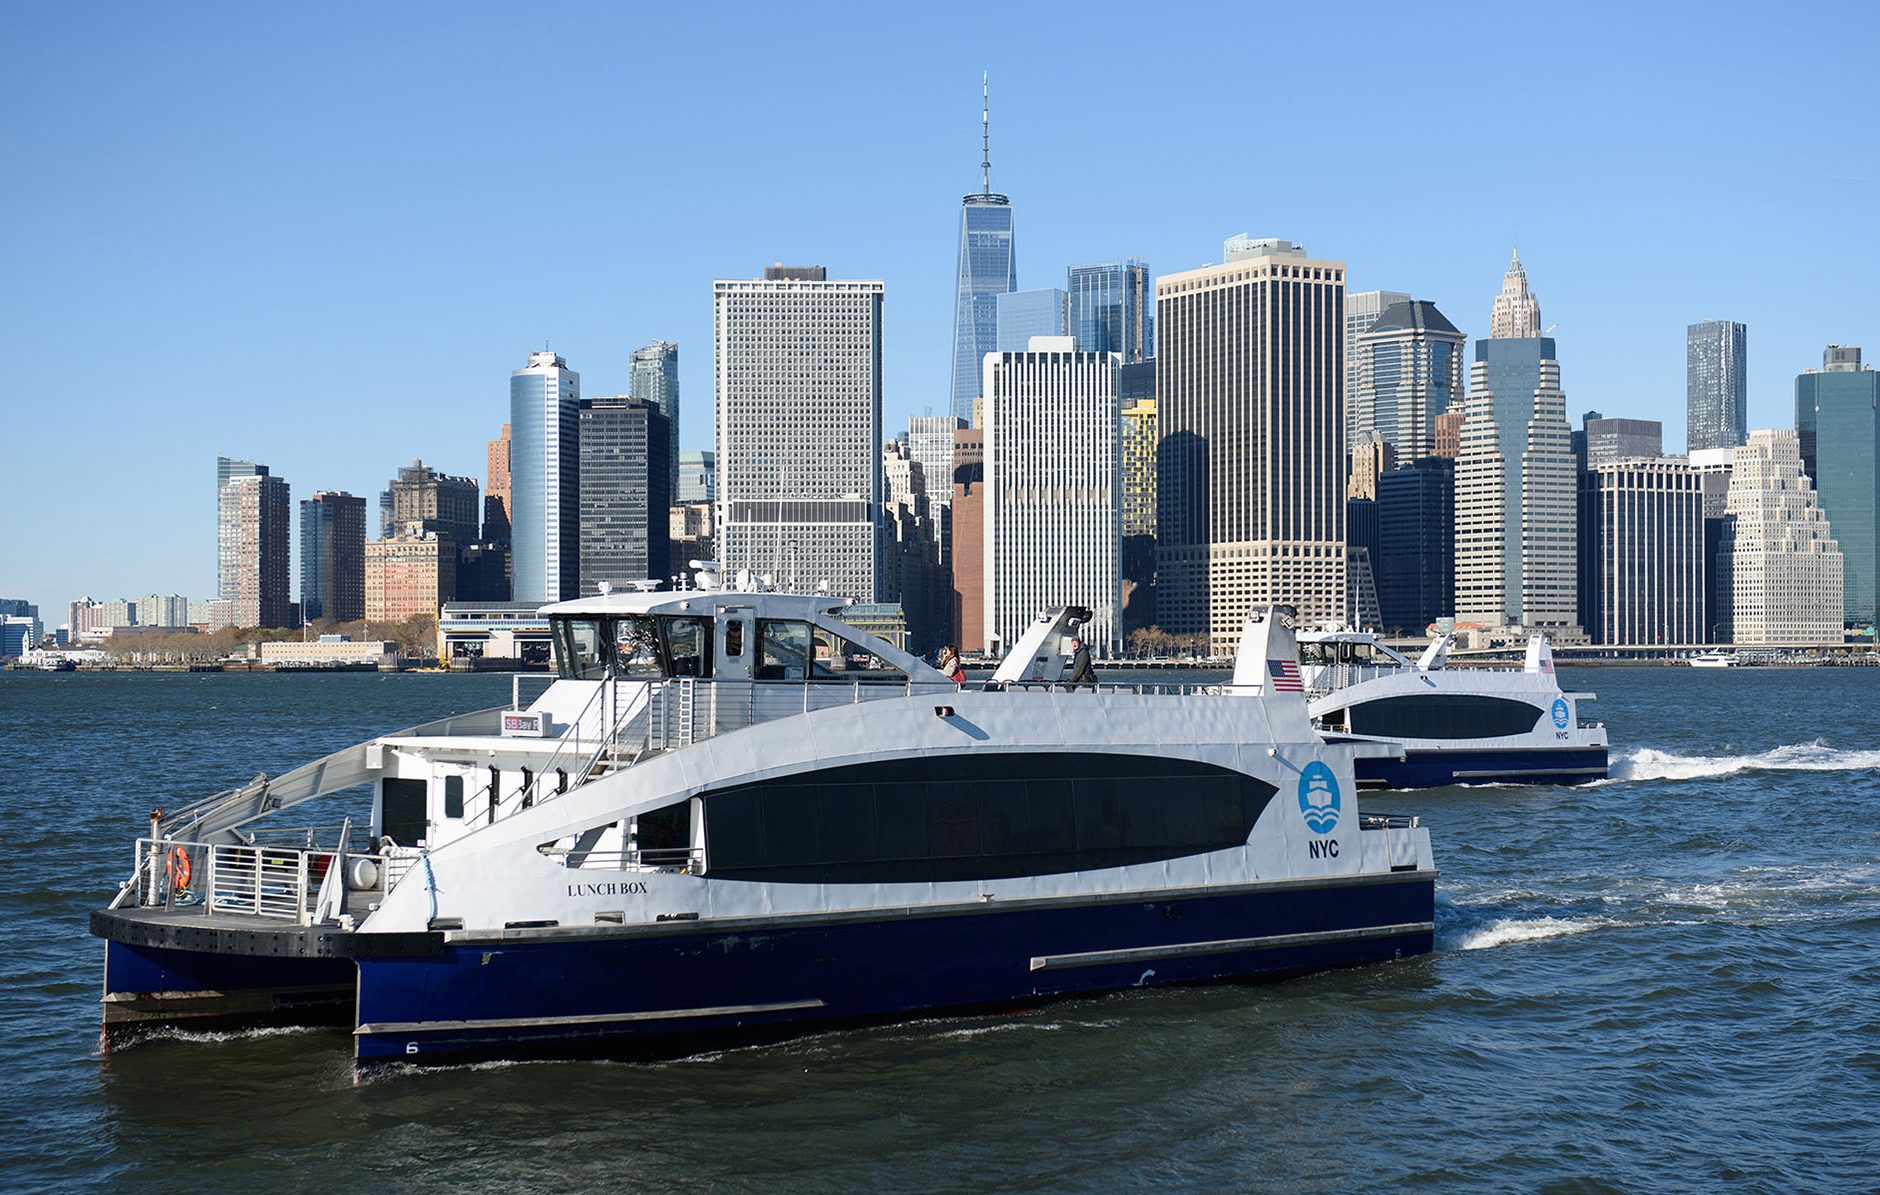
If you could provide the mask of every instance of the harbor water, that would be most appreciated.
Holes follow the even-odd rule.
[[[164,1033],[103,1055],[98,1046],[101,947],[85,923],[125,876],[148,814],[398,727],[508,700],[508,677],[462,675],[0,674],[0,1023],[8,1081],[0,1091],[0,1174],[6,1189],[305,1191],[862,1188],[1111,1190],[1149,1185],[1216,1189],[1643,1190],[1853,1191],[1880,1184],[1880,669],[1662,669],[1562,670],[1566,688],[1595,689],[1613,741],[1614,779],[1584,788],[1461,788],[1365,797],[1369,811],[1420,814],[1431,827],[1440,877],[1436,952],[1426,958],[1252,986],[1138,990],[1026,1012],[842,1031],[658,1064],[556,1062],[354,1072],[344,1029]]]

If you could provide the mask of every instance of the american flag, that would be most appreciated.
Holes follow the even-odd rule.
[[[1268,663],[1273,692],[1303,693],[1303,686],[1298,665],[1292,660],[1269,659]]]

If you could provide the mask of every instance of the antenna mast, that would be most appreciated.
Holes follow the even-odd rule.
[[[989,71],[982,74],[982,188],[984,194],[990,195],[989,172]]]

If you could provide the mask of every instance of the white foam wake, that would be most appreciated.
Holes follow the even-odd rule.
[[[1613,760],[1608,775],[1612,781],[1679,780],[1724,776],[1747,771],[1846,771],[1880,769],[1880,750],[1847,750],[1833,748],[1818,740],[1811,743],[1780,746],[1757,754],[1713,756],[1689,756],[1644,747],[1627,753]]]
[[[1502,919],[1464,934],[1455,941],[1454,950],[1474,950],[1582,933],[1611,924],[1609,920],[1601,918],[1585,918],[1565,919],[1548,916],[1528,919]]]

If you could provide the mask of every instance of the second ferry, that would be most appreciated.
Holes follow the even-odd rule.
[[[1312,729],[1303,694],[1270,683],[1277,661],[1297,669],[1293,633],[1273,610],[1250,619],[1241,654],[1250,682],[1228,686],[1067,686],[1068,645],[1085,612],[1069,607],[1041,615],[989,683],[963,688],[897,648],[842,621],[840,599],[772,593],[746,579],[726,588],[707,570],[693,591],[610,593],[549,606],[559,676],[538,698],[380,736],[300,768],[152,816],[131,874],[91,927],[105,942],[104,1019],[107,1039],[156,1024],[328,1020],[350,1025],[358,1059],[425,1063],[491,1056],[681,1053],[699,1046],[893,1018],[1013,1006],[1128,987],[1277,975],[1395,959],[1431,950],[1436,875],[1428,832],[1413,817],[1361,815],[1351,761],[1376,745],[1326,741]],[[306,801],[358,791],[356,820],[276,830],[281,813]]]

